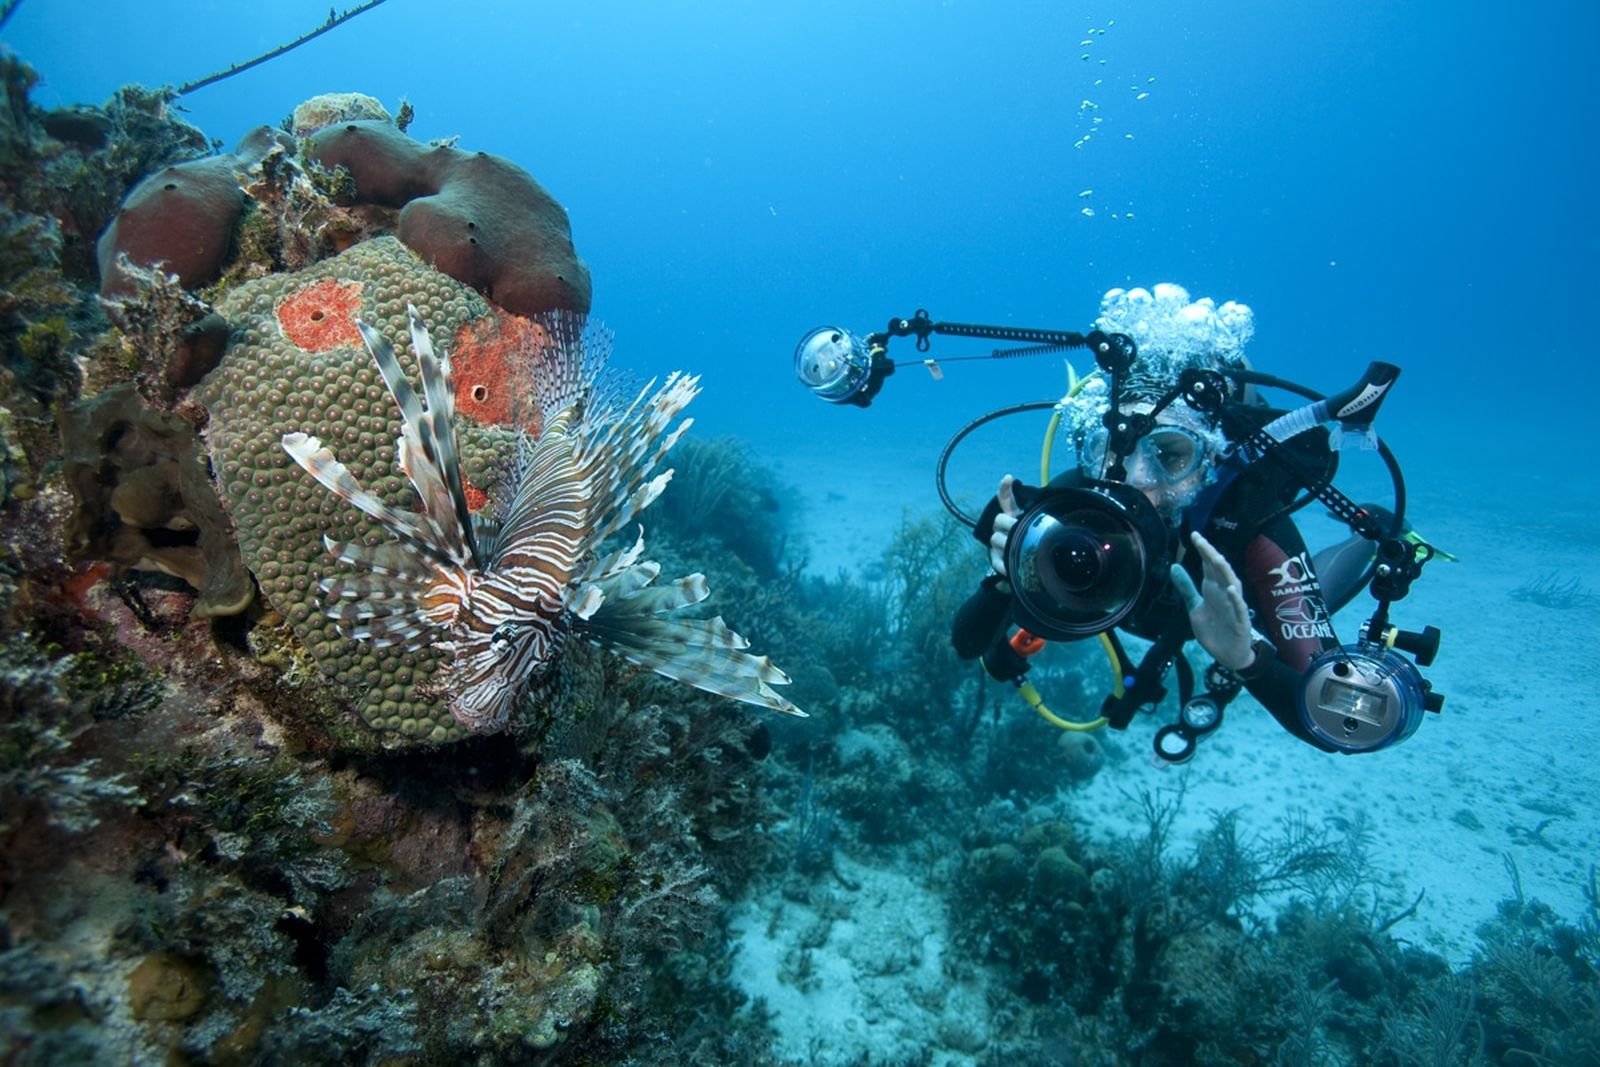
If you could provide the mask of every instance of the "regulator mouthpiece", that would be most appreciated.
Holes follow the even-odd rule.
[[[875,360],[866,343],[841,327],[821,326],[807,333],[796,348],[794,362],[796,378],[817,396],[831,403],[850,403],[865,407],[881,385],[887,360]]]

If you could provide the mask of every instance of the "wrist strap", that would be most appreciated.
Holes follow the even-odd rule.
[[[1251,645],[1255,658],[1248,667],[1233,672],[1243,681],[1247,683],[1258,680],[1265,676],[1277,659],[1277,649],[1270,641],[1258,634]]]

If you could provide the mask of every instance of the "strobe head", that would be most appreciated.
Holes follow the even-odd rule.
[[[1167,577],[1171,560],[1170,533],[1156,509],[1141,492],[1121,483],[1100,482],[1084,488],[1070,488],[1047,492],[1019,518],[1006,544],[1007,571],[1014,593],[1014,610],[1020,625],[1046,639],[1068,640],[1090,636],[1112,629],[1155,595]]]
[[[1312,736],[1337,751],[1349,754],[1372,752],[1403,741],[1416,731],[1426,711],[1442,705],[1411,661],[1394,649],[1365,642],[1324,652],[1314,660],[1300,683],[1298,704],[1302,723]]]
[[[794,368],[797,379],[818,397],[832,403],[850,403],[865,407],[881,386],[887,360],[874,359],[868,346],[847,330],[832,326],[822,326],[809,331],[799,343],[794,354]]]

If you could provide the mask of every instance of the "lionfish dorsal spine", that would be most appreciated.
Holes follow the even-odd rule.
[[[448,354],[437,356],[431,338],[415,306],[408,303],[408,324],[423,386],[426,411],[423,425],[429,428],[434,447],[432,455],[444,484],[445,496],[456,518],[455,534],[460,538],[472,560],[481,562],[474,544],[474,527],[462,477],[455,418],[455,399]]]
[[[477,564],[470,516],[461,479],[453,419],[453,405],[447,369],[441,366],[414,307],[408,304],[413,343],[424,388],[423,396],[419,398],[400,366],[392,345],[377,330],[359,319],[355,322],[366,346],[401,414],[402,426],[397,445],[399,464],[420,500],[422,509],[416,524],[425,530],[430,553],[461,567]]]

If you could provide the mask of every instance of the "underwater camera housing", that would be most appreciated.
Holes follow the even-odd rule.
[[[797,378],[816,396],[831,403],[849,404],[866,407],[881,388],[884,380],[895,371],[893,363],[883,356],[874,355],[870,347],[846,329],[833,326],[822,326],[809,331],[798,344],[794,356],[794,370]]]
[[[1399,649],[1410,651],[1423,666],[1430,664],[1439,644],[1439,630],[1430,626],[1420,633],[1399,632],[1391,645],[1366,640],[1322,653],[1312,663],[1300,681],[1297,704],[1303,724],[1312,736],[1336,751],[1351,754],[1373,752],[1405,740],[1415,732],[1427,711],[1439,711],[1444,700]]]
[[[1330,396],[1243,365],[1185,369],[1148,412],[1128,416],[1121,401],[1139,352],[1131,335],[1096,328],[1086,332],[934,321],[924,308],[860,339],[839,327],[818,327],[804,336],[794,354],[795,375],[813,394],[830,403],[867,407],[899,364],[886,355],[893,339],[910,336],[934,380],[943,380],[940,362],[1005,360],[1087,348],[1098,368],[1081,379],[1070,365],[1067,397],[1014,404],[979,416],[949,439],[935,467],[935,483],[945,508],[966,527],[980,530],[980,519],[963,511],[946,485],[946,468],[957,445],[981,426],[1008,415],[1054,410],[1040,458],[1040,485],[1052,482],[1050,458],[1062,406],[1096,375],[1109,382],[1107,406],[1123,416],[1106,420],[1108,462],[1103,479],[1068,488],[1039,490],[1007,538],[1004,552],[1013,620],[1023,628],[1012,640],[1006,674],[1036,711],[1063,729],[1125,728],[1135,710],[1157,704],[1167,694],[1162,679],[1174,662],[1178,664],[1181,720],[1157,733],[1157,756],[1172,763],[1192,756],[1195,741],[1214,731],[1243,680],[1214,664],[1206,693],[1195,697],[1181,648],[1188,631],[1167,624],[1135,669],[1115,642],[1114,629],[1170,588],[1170,567],[1177,554],[1177,538],[1143,493],[1126,485],[1124,461],[1151,431],[1158,412],[1178,400],[1215,422],[1231,445],[1217,460],[1214,478],[1185,515],[1190,529],[1207,529],[1212,510],[1236,478],[1265,462],[1273,468],[1250,489],[1283,498],[1257,528],[1317,501],[1377,549],[1368,589],[1379,604],[1358,641],[1314,659],[1298,688],[1299,735],[1337,752],[1373,752],[1409,738],[1426,711],[1440,712],[1443,700],[1416,668],[1429,666],[1439,641],[1436,627],[1412,634],[1388,626],[1388,611],[1437,552],[1405,525],[1405,486],[1398,462],[1374,430],[1375,418],[1401,369],[1375,360],[1354,385]],[[1065,724],[1021,680],[1041,639],[1069,640],[1100,636],[1117,680],[1098,720]],[[1376,450],[1391,475],[1395,501],[1388,515],[1359,506],[1333,485],[1339,451],[1352,445]],[[1021,346],[935,360],[927,356],[933,335],[1012,342]],[[1285,411],[1267,410],[1254,391],[1267,386],[1298,394],[1309,402]],[[1301,434],[1326,426],[1328,459],[1319,462],[1316,439],[1300,442]]]
[[[1015,599],[1013,608],[1019,624],[1035,635],[1049,639],[1068,640],[1092,636],[1112,629],[1160,592],[1173,558],[1172,536],[1160,514],[1141,491],[1119,482],[1092,482],[1088,486],[1048,490],[1020,516],[1006,543],[1006,563]]]

